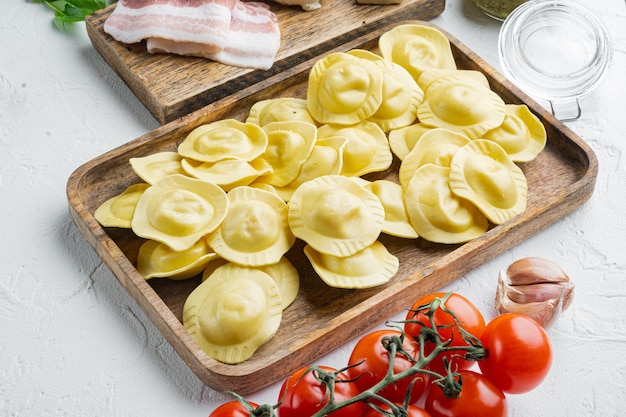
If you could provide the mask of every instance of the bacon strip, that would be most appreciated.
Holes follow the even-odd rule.
[[[208,57],[224,64],[236,66],[263,69],[269,69],[273,64],[280,46],[281,36],[277,16],[269,10],[269,6],[259,2],[250,2],[244,3],[239,1],[232,10],[232,19],[230,27],[230,34],[225,48],[221,51],[214,54],[209,54]]]
[[[114,10],[104,23],[104,31],[120,42],[127,43],[135,43],[148,38],[160,38],[178,42],[191,42],[209,45],[214,52],[220,51],[225,47],[229,34],[233,8],[239,0],[119,0]]]

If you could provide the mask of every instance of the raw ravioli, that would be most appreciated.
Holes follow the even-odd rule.
[[[172,250],[181,251],[190,248],[202,237],[216,229],[225,217],[228,209],[228,199],[225,192],[218,185],[174,173],[146,189],[138,202],[132,222],[132,228],[135,234],[143,238],[156,240],[169,246]]]
[[[384,132],[376,123],[369,121],[364,121],[354,125],[347,126],[332,124],[323,125],[318,130],[318,138],[322,139],[332,137],[344,137],[347,141],[343,150],[343,163],[341,175],[348,176],[360,176],[369,173],[382,171],[390,167],[393,158],[387,137]]]
[[[217,230],[210,237],[209,244],[220,257],[242,265],[257,266],[277,263],[296,241],[288,225],[288,209],[286,204],[277,194],[259,189],[244,186],[235,188],[228,193],[229,208],[224,220]]]
[[[482,138],[491,140],[499,144],[507,153],[513,162],[527,162],[533,160],[545,147],[547,140],[547,134],[545,128],[537,116],[532,113],[526,105],[519,105],[507,104],[505,117],[503,122],[500,126],[485,133]]]
[[[156,278],[167,278],[177,280],[187,279],[200,274],[212,260],[217,257],[214,251],[209,246],[206,238],[202,238],[194,245],[190,248],[182,251],[173,251],[165,244],[152,240],[148,240],[142,244],[139,250],[137,260],[137,270],[145,279]]]
[[[218,268],[189,295],[183,307],[183,324],[192,337],[209,357],[224,363],[233,364],[242,362],[250,358],[259,347],[270,339],[278,330],[282,317],[282,304],[278,285],[269,275],[259,269],[243,267],[232,263],[228,263]]]
[[[404,67],[413,77],[417,81],[423,72],[430,69],[437,69],[456,70],[456,64],[451,49],[450,42],[444,34],[435,28],[418,24],[406,24],[398,26],[383,34],[379,40],[379,46],[383,57]]]
[[[527,196],[527,181],[523,172],[509,157],[501,146],[492,141],[484,139],[477,139],[459,149],[452,159],[450,177],[450,187],[453,193],[475,204],[485,215],[489,220],[496,224],[502,223],[523,212],[526,208]]]
[[[321,253],[316,251],[310,246],[305,246],[304,252],[318,275],[327,285],[338,288],[355,289],[369,288],[385,284],[397,273],[399,266],[399,260],[387,250],[381,242],[375,241],[369,246],[350,256],[340,257]]]
[[[97,208],[94,214],[95,219],[104,227],[131,228],[132,222],[138,201],[145,191],[149,186],[149,184],[143,183],[139,183],[130,186],[121,193],[107,200]]]
[[[341,52],[335,52],[327,55],[316,63],[309,73],[307,97],[307,104],[309,111],[315,120],[320,123],[333,123],[347,125],[356,124],[371,117],[378,109],[382,101],[382,92],[383,72],[374,62]]]
[[[455,244],[467,242],[483,234],[488,229],[488,220],[472,203],[452,193],[449,184],[450,168],[430,164],[426,164],[417,170],[406,191],[405,202],[410,221],[420,237],[431,242],[449,244]]]
[[[268,141],[267,135],[261,127],[252,123],[243,123],[233,119],[224,119],[200,126],[191,131],[178,147],[178,153],[183,157],[199,161],[212,163],[227,159],[238,159],[246,161],[250,161],[258,157],[265,151]]]
[[[143,157],[130,158],[129,162],[135,173],[143,180],[147,183],[152,185],[168,175],[177,174],[185,174],[181,166],[181,156],[176,152],[159,152]]]
[[[306,182],[296,189],[289,203],[289,224],[295,236],[300,238],[316,250],[323,253],[336,256],[349,256],[370,245],[376,240],[382,231],[385,213],[379,199],[375,195],[347,177],[336,175],[326,175]]]

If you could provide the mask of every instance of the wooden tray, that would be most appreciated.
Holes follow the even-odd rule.
[[[103,31],[104,22],[114,9],[114,4],[85,18],[87,32],[93,45],[156,119],[162,125],[219,99],[235,93],[318,55],[333,47],[394,21],[413,19],[429,20],[442,13],[445,7],[445,0],[404,0],[400,5],[358,5],[355,0],[322,0],[322,9],[305,13],[299,6],[289,7],[270,2],[272,10],[277,14],[281,31],[281,45],[275,63],[271,69],[266,71],[233,67],[201,58],[185,57],[167,54],[150,54],[146,52],[145,42],[129,45],[118,42]]]
[[[381,236],[381,240],[400,261],[399,273],[386,285],[368,290],[345,290],[328,287],[315,275],[298,241],[288,257],[301,273],[301,290],[295,302],[286,309],[278,333],[246,362],[235,365],[221,364],[207,357],[194,342],[181,324],[182,308],[186,297],[200,281],[197,277],[183,282],[160,279],[143,280],[133,265],[141,242],[130,230],[102,228],[93,217],[94,210],[103,202],[139,180],[130,167],[128,159],[168,150],[175,150],[186,134],[199,125],[228,117],[243,120],[252,104],[259,100],[281,96],[304,96],[309,69],[317,59],[312,59],[293,68],[276,83],[270,78],[253,93],[243,91],[224,98],[190,115],[165,125],[84,164],[71,175],[67,185],[70,213],[80,231],[159,330],[202,381],[215,390],[234,390],[245,395],[281,379],[299,367],[312,362],[391,316],[407,308],[420,295],[437,290],[558,220],[587,201],[594,189],[598,168],[596,156],[585,142],[505,79],[459,41],[440,29],[450,39],[459,68],[480,70],[486,74],[494,90],[508,103],[525,103],[545,124],[549,138],[546,149],[532,162],[521,165],[529,184],[528,206],[524,213],[503,224],[493,227],[481,237],[462,245],[433,244],[420,239],[412,240]],[[355,48],[375,50],[379,35],[395,26],[390,24],[337,47],[332,51],[345,51]],[[395,179],[395,173],[391,169],[385,177]]]

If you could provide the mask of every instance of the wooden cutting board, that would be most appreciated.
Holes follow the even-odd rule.
[[[278,17],[281,30],[281,45],[274,66],[267,71],[233,67],[201,58],[185,57],[168,54],[148,54],[144,42],[128,45],[116,41],[103,30],[104,22],[115,8],[114,4],[85,18],[87,32],[93,45],[156,119],[162,125],[277,74],[283,73],[294,66],[350,40],[394,22],[408,19],[429,20],[441,14],[445,7],[445,0],[406,0],[396,5],[360,5],[354,0],[322,0],[322,9],[305,13],[299,6],[284,6],[271,2],[271,8]]]

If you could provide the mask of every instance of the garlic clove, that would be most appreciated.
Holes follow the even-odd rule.
[[[525,257],[514,262],[508,267],[507,272],[508,279],[511,281],[512,285],[534,284],[544,282],[552,283],[561,282],[566,282],[571,281],[569,277],[561,267],[557,263],[543,258],[535,257]]]
[[[541,258],[522,258],[509,266],[506,270],[502,270],[499,275],[495,303],[499,315],[508,312],[520,313],[531,317],[540,323],[545,329],[549,328],[557,321],[561,313],[572,303],[574,286],[569,277],[557,263]]]

